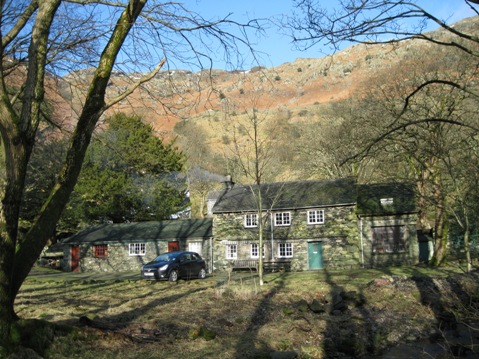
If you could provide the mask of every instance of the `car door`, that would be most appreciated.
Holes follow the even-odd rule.
[[[197,276],[199,272],[202,267],[202,261],[198,254],[192,253],[191,256],[191,275],[193,276]]]
[[[189,278],[191,275],[191,254],[187,253],[180,255],[179,262],[179,273],[180,277],[185,278]]]

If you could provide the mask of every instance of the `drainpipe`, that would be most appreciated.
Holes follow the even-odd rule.
[[[364,269],[364,252],[363,235],[363,220],[360,215],[359,217],[360,221],[360,232],[361,250],[361,258],[362,266]]]
[[[271,261],[274,261],[274,244],[273,221],[273,217],[271,212],[269,211],[270,222],[271,240]]]
[[[214,262],[213,255],[213,241],[212,237],[209,238],[210,246],[210,264],[209,273],[210,275],[213,271]]]

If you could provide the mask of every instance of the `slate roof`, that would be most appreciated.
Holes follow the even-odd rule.
[[[352,205],[356,203],[356,182],[355,178],[343,178],[334,180],[300,181],[286,182],[266,183],[261,185],[261,190],[263,202],[263,209],[283,210],[301,208],[309,208],[327,206]],[[219,197],[213,209],[213,213],[221,213],[251,211],[255,211],[257,207],[252,191],[257,192],[257,185],[236,185],[231,189],[223,192]]]
[[[384,183],[382,184],[368,184],[358,185],[358,192],[357,213],[360,215],[377,215],[400,214],[414,213],[417,212],[415,191],[412,185],[405,183]],[[381,204],[381,199],[392,199],[392,203]]]
[[[77,233],[63,241],[63,244],[75,245],[85,243],[93,243],[97,244],[106,243],[126,243],[165,240],[173,240],[199,238],[208,238],[212,237],[212,219],[189,219],[187,220],[157,221],[133,223],[113,224],[107,224],[91,227]]]

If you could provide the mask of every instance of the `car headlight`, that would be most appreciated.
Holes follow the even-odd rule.
[[[159,271],[163,271],[167,269],[168,268],[168,264],[164,265],[159,268]]]

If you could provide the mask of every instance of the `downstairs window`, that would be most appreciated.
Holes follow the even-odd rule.
[[[108,245],[106,244],[102,244],[100,245],[95,245],[93,246],[94,256],[100,258],[109,256],[108,255]]]

